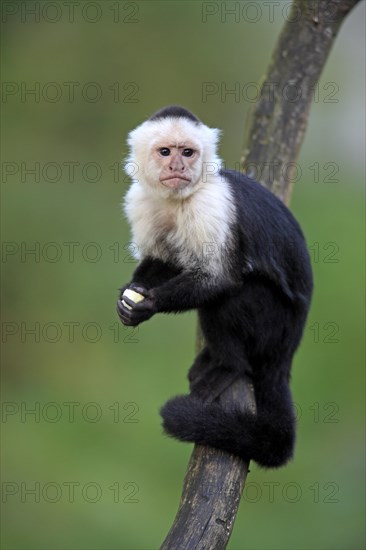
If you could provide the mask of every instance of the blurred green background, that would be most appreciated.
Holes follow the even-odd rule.
[[[100,2],[4,2],[2,31],[3,123],[2,168],[2,386],[3,390],[2,425],[2,548],[9,550],[158,549],[174,518],[191,447],[162,436],[158,409],[171,395],[187,392],[186,374],[194,356],[196,315],[157,316],[134,332],[119,325],[115,312],[116,288],[129,279],[134,266],[128,254],[129,230],[119,206],[129,183],[120,168],[127,133],[158,108],[174,102],[187,106],[209,125],[224,129],[220,152],[228,167],[234,168],[240,157],[245,118],[254,99],[249,84],[258,82],[267,66],[290,2],[241,2],[238,21],[223,9],[236,3],[209,3],[214,14],[203,17],[208,4],[182,1]],[[363,299],[364,255],[363,217],[364,211],[364,2],[344,22],[318,87],[303,148],[291,207],[302,226],[311,249],[315,279],[315,292],[306,334],[294,362],[292,387],[298,414],[298,438],[295,461],[280,471],[262,471],[252,464],[229,549],[354,550],[364,548],[364,384],[363,361],[364,307]],[[205,97],[202,92],[207,82],[224,91]],[[239,86],[240,98],[224,92]]]

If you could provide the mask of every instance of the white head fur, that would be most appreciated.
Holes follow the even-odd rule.
[[[218,129],[210,128],[200,122],[179,116],[170,116],[162,118],[149,119],[130,132],[127,141],[130,148],[130,152],[125,165],[125,170],[128,175],[133,175],[133,179],[154,192],[167,199],[180,200],[185,199],[197,190],[208,181],[210,175],[217,175],[222,165],[222,161],[217,155],[217,145],[220,133]],[[192,180],[189,184],[182,188],[177,189],[164,186],[159,179],[161,168],[159,160],[153,153],[159,147],[166,147],[173,144],[177,146],[182,144],[195,150],[196,158],[191,171]]]
[[[228,245],[231,233],[230,226],[235,216],[235,209],[229,185],[219,172],[223,163],[217,155],[217,145],[220,132],[203,124],[190,113],[179,107],[169,107],[160,112],[165,114],[159,118],[158,113],[131,132],[128,137],[130,152],[125,165],[126,172],[133,177],[133,182],[125,198],[125,211],[132,227],[132,236],[137,258],[152,256],[168,261],[173,259],[186,268],[198,261],[213,275],[223,271],[223,263],[221,254],[204,257],[208,245],[220,249]],[[166,159],[162,158],[159,152],[163,148],[172,148],[176,153],[184,147],[194,149],[194,155],[190,158],[176,161],[183,163],[188,162],[185,167],[181,166],[183,173],[189,175],[189,181],[180,181],[176,178],[166,186],[161,180],[162,166]],[[171,109],[176,113],[172,116],[165,115]],[[172,170],[171,166],[165,170]]]

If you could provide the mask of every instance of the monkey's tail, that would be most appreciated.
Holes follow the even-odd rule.
[[[163,419],[163,428],[168,435],[183,441],[214,447],[239,456],[247,460],[252,459],[261,466],[267,468],[273,468],[282,466],[292,458],[295,438],[295,422],[293,418],[288,416],[278,417],[274,414],[267,414],[258,412],[257,416],[250,412],[246,412],[236,409],[224,409],[219,403],[207,403],[196,396],[186,395],[176,397],[168,401],[162,408],[160,412]]]

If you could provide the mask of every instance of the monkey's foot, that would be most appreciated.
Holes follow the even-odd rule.
[[[193,366],[189,374],[191,394],[200,398],[205,402],[211,402],[216,400],[239,376],[239,374],[224,367],[222,365],[218,366],[216,362],[211,364],[202,366]],[[197,376],[193,377],[191,374],[193,368],[195,369],[194,374]]]

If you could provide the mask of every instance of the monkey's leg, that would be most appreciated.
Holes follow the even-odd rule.
[[[261,376],[257,376],[254,383],[257,411],[257,420],[253,430],[252,455],[253,459],[259,464],[265,467],[275,467],[283,464],[292,458],[295,441],[296,431],[296,422],[295,413],[288,381],[286,377],[278,376],[279,371],[284,369],[281,367],[274,369]]]
[[[214,401],[231,385],[241,376],[237,368],[233,369],[222,364],[222,362],[213,356],[208,346],[205,346],[197,356],[193,364],[188,373],[188,377],[191,394],[201,399],[206,402],[210,402]]]
[[[193,364],[190,369],[188,373],[188,379],[190,383],[190,387],[204,377],[207,372],[212,368],[213,359],[211,353],[206,345],[200,352],[195,359]]]
[[[231,300],[218,301],[202,310],[200,318],[205,339],[219,361],[228,368],[229,375],[247,376],[251,369],[257,404],[256,414],[234,402],[224,407],[216,401],[202,399],[197,393],[172,399],[162,408],[163,425],[167,433],[183,441],[189,441],[222,449],[247,459],[253,459],[263,467],[278,467],[286,463],[292,456],[295,438],[295,420],[288,383],[291,359],[298,336],[299,325],[301,321],[275,289],[259,280],[248,280],[239,295]],[[249,361],[244,357],[250,352]]]
[[[197,356],[193,364],[188,373],[188,377],[190,384],[190,390],[192,394],[206,401],[213,401],[218,398],[220,394],[224,392],[239,376],[237,369],[230,369],[226,367],[218,360],[213,357],[207,345],[201,351]]]

